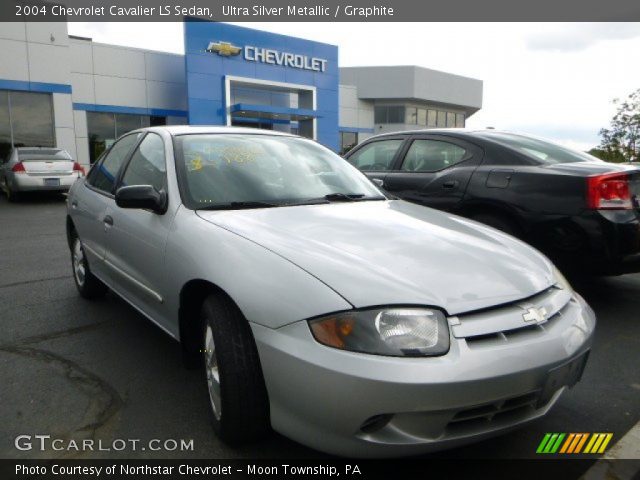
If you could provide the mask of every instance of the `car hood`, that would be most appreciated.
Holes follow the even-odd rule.
[[[336,291],[356,308],[384,305],[428,305],[442,308],[450,315],[489,307],[529,297],[553,285],[553,267],[545,257],[532,248],[508,235],[464,218],[398,200],[330,204],[230,211],[198,211],[199,215],[205,220],[248,239],[294,263]]]

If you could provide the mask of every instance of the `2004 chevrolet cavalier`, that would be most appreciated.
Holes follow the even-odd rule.
[[[407,455],[457,445],[492,435],[546,414],[566,388],[578,381],[585,364],[595,324],[594,313],[543,255],[512,237],[472,221],[388,197],[346,161],[310,140],[273,132],[217,127],[155,127],[132,132],[120,138],[69,194],[67,228],[75,282],[82,297],[95,298],[110,288],[180,342],[189,365],[204,363],[215,432],[232,445],[263,436],[270,427],[308,446],[342,455],[373,456]]]

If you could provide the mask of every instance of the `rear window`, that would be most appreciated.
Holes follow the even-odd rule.
[[[601,162],[601,160],[587,153],[561,146],[552,142],[524,135],[513,134],[500,132],[480,132],[478,135],[511,148],[541,163],[546,164],[572,163],[581,162]]]
[[[36,149],[22,148],[17,151],[20,160],[41,160],[45,159],[50,160],[70,160],[71,156],[65,150],[57,149],[46,149],[48,148]]]

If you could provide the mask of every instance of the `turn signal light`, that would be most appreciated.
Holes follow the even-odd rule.
[[[593,209],[621,210],[632,209],[633,205],[629,185],[629,179],[627,174],[614,173],[594,176],[587,178],[587,198],[588,208]]]
[[[26,173],[26,171],[22,162],[18,162],[12,167],[11,171],[14,173],[22,174]]]
[[[320,342],[326,345],[341,349],[345,348],[345,338],[349,336],[353,331],[355,322],[353,318],[348,316],[344,316],[340,317],[331,317],[324,320],[311,323],[311,329],[315,338]]]

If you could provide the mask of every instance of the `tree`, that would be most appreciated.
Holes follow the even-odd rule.
[[[628,161],[621,152],[617,150],[609,150],[601,148],[593,148],[586,153],[608,162],[617,163],[622,163]]]
[[[604,155],[610,158],[614,161],[621,156],[626,161],[640,161],[640,88],[623,100],[615,99],[613,103],[619,107],[611,122],[610,128],[601,129],[600,133],[601,139],[600,149],[604,151]]]

